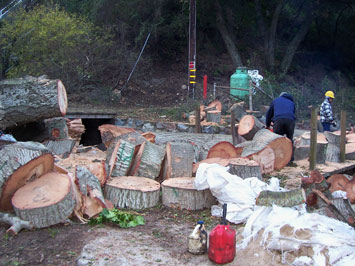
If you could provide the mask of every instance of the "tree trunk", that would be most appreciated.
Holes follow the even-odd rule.
[[[277,5],[276,7],[273,15],[271,24],[267,41],[266,54],[267,63],[270,68],[271,71],[273,71],[275,66],[275,50],[276,36],[277,26],[280,14],[283,6],[284,0],[278,0]]]
[[[203,190],[196,190],[194,187],[194,178],[188,177],[180,177],[166,180],[161,184],[162,188],[162,201],[163,205],[173,208],[181,209],[194,210],[201,210],[205,208],[209,208],[216,203],[216,199],[211,193],[209,189]]]
[[[264,19],[263,18],[262,10],[261,5],[259,0],[255,0],[256,17],[258,28],[258,32],[260,40],[263,40],[264,44],[264,52],[265,56],[267,51],[268,51],[267,46],[268,48],[267,36],[267,32]]]
[[[69,154],[71,153],[75,145],[75,140],[71,139],[66,139],[64,140],[50,140],[46,141],[43,143],[47,148],[50,151],[56,155],[60,155]]]
[[[269,166],[269,162],[271,163],[274,156],[273,170],[279,170],[286,166],[291,159],[292,153],[292,142],[288,138],[274,133],[266,129],[261,129],[255,135],[252,141],[247,143],[243,149],[241,157],[247,157],[256,161],[262,166],[263,174],[271,170]]]
[[[184,133],[178,132],[173,133],[169,132],[156,132],[156,144],[161,145],[165,144],[168,142],[174,143],[175,142],[182,143],[180,142],[185,142],[193,144],[196,150],[196,154],[195,161],[198,161],[206,159],[209,150],[213,146],[219,142],[223,141],[227,141],[232,143],[232,135],[216,134],[217,135],[211,134]]]
[[[261,206],[270,206],[277,205],[283,207],[292,207],[306,202],[306,196],[305,191],[301,188],[299,189],[283,192],[279,192],[269,191],[267,190],[261,191],[256,200],[256,205]]]
[[[287,48],[285,54],[281,63],[281,70],[283,75],[285,75],[288,71],[296,51],[297,50],[299,45],[303,40],[307,33],[311,25],[313,18],[313,1],[307,1],[306,4],[306,13],[305,18],[299,30],[294,36]]]
[[[0,129],[4,129],[48,118],[63,116],[66,114],[68,105],[66,91],[64,86],[60,80],[50,80],[43,77],[33,78],[35,77],[26,76],[25,78],[11,79],[0,81],[0,100],[1,104],[0,111]]]
[[[238,157],[238,155],[234,145],[229,142],[225,141],[223,141],[214,145],[209,151],[207,156],[207,160],[209,158],[216,158],[216,157],[225,159],[234,158]]]
[[[232,37],[228,31],[224,18],[222,9],[218,0],[215,1],[217,15],[216,13],[216,19],[217,27],[221,35],[226,46],[228,52],[232,60],[234,67],[239,67],[243,66],[243,64],[238,50],[234,42]]]
[[[48,172],[53,170],[54,164],[54,157],[44,145],[34,142],[19,142],[6,145],[0,150],[0,210],[12,210],[11,199],[12,195],[21,187],[35,179],[40,177]]]
[[[136,176],[147,177],[155,180],[159,177],[162,166],[162,162],[164,158],[165,154],[165,148],[146,141],[145,143],[141,145],[137,154],[134,159],[133,165],[129,175]]]
[[[36,228],[42,228],[63,222],[72,214],[75,206],[75,202],[73,195],[70,178],[68,175],[62,174],[55,172],[50,172],[46,174],[22,187],[16,191],[12,198],[12,202],[16,215],[23,220],[31,222]]]
[[[238,134],[247,140],[252,140],[255,135],[259,130],[263,128],[264,125],[254,116],[252,115],[245,115],[240,121],[238,125]]]
[[[153,180],[148,178],[131,176],[125,177],[116,177],[112,178],[106,183],[105,188],[105,197],[113,203],[116,208],[121,208],[142,209],[149,208],[153,207],[157,205],[159,201],[160,190],[160,186],[159,182]]]
[[[252,177],[256,177],[261,180],[262,180],[262,176],[261,169],[260,165],[255,161],[244,158],[233,158],[229,159],[229,173],[236,175],[244,179]]]
[[[166,143],[166,154],[164,162],[163,175],[163,179],[175,178],[184,176],[187,177],[192,177],[192,166],[194,159],[194,149],[192,144],[188,143]]]

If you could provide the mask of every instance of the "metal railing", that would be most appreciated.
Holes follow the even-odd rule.
[[[11,1],[8,5],[7,4],[4,8],[0,9],[0,19],[1,19],[10,11],[23,1],[24,0],[15,0]]]

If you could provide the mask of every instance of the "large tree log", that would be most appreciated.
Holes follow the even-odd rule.
[[[0,210],[12,210],[11,198],[15,191],[24,185],[52,170],[54,166],[54,157],[44,145],[34,142],[19,142],[6,145],[0,150]]]
[[[37,78],[29,76],[24,77],[26,78],[11,79],[0,81],[0,100],[1,104],[0,109],[0,128],[4,129],[23,124],[36,121],[47,118],[63,116],[66,114],[68,105],[66,91],[64,86],[60,80],[50,80],[42,76]]]
[[[261,191],[256,200],[256,205],[263,206],[271,206],[276,205],[284,207],[292,207],[306,202],[306,196],[305,191],[301,188],[299,189],[283,192],[279,192],[269,191],[267,190]]]
[[[231,135],[217,134],[206,134],[188,133],[174,132],[176,133],[166,132],[156,132],[156,144],[163,145],[169,142],[173,143],[174,142],[180,142],[178,143],[185,142],[190,143],[194,145],[197,151],[197,154],[194,161],[198,161],[206,159],[208,152],[211,148],[213,146],[219,142],[223,141],[227,141],[233,143]]]
[[[262,180],[262,176],[261,169],[260,165],[255,161],[244,158],[231,158],[230,157],[228,167],[229,165],[229,172],[234,175],[236,175],[244,179],[247,178],[253,177],[257,177],[258,179]]]
[[[137,152],[140,145],[136,145],[126,141],[122,140],[118,140],[117,144],[112,143],[108,152],[107,157],[106,163],[108,168],[108,177],[126,176],[127,175],[134,160],[134,157]],[[111,146],[115,147],[111,150]]]
[[[149,142],[150,141],[145,141],[140,147],[138,152],[134,159],[133,165],[129,175],[136,176],[147,177],[153,179],[157,179],[159,176],[162,167],[162,163],[165,155],[165,148],[162,147]]]
[[[192,167],[194,159],[194,149],[192,144],[188,143],[166,143],[166,153],[164,161],[163,170],[163,179],[175,178],[184,176],[187,177],[192,177]]]
[[[217,158],[215,157],[226,159],[230,158],[234,158],[238,157],[238,154],[236,149],[232,143],[225,141],[223,141],[216,144],[212,147],[211,148],[208,153],[207,158]]]
[[[263,169],[268,169],[268,167],[264,167],[262,166],[263,162],[270,162],[272,158],[272,152],[274,155],[274,162],[273,166],[274,170],[279,170],[286,166],[291,159],[292,153],[292,142],[288,138],[274,133],[266,129],[260,129],[254,137],[252,141],[247,144],[243,149],[241,156],[243,157],[247,157],[256,161],[261,165]]]
[[[355,213],[350,204],[349,200],[347,199],[340,198],[336,198],[331,200],[332,204],[336,207],[348,223],[349,224],[353,226],[355,226]]]
[[[238,125],[238,134],[247,140],[252,140],[255,135],[259,130],[263,128],[264,125],[254,116],[252,115],[245,115],[240,121]]]
[[[70,177],[67,175],[54,172],[50,172],[31,182],[16,191],[12,198],[12,202],[16,215],[23,220],[31,222],[36,228],[41,228],[46,227],[63,222],[72,214],[75,206],[75,200],[73,199],[73,195]]]
[[[12,214],[8,213],[1,213],[0,211],[0,222],[6,223],[12,226],[6,231],[9,232],[10,232],[16,235],[17,233],[23,229],[27,229],[31,230],[35,228],[34,227],[32,223],[27,221],[22,220],[16,216]]]
[[[82,204],[83,202],[82,211],[83,214],[90,218],[98,214],[105,208],[107,208],[106,204],[101,187],[101,185],[97,177],[89,171],[86,167],[80,166],[76,166],[76,182],[78,186],[80,192],[82,196]]]
[[[196,190],[194,187],[194,178],[188,177],[180,177],[166,180],[161,184],[162,188],[162,203],[166,206],[174,208],[192,210],[200,210],[205,208],[209,208],[216,203],[216,199],[211,193],[209,189],[203,190]]]
[[[160,190],[160,186],[159,182],[153,180],[148,178],[131,176],[127,176],[123,177],[116,177],[112,178],[106,183],[105,188],[105,197],[113,203],[116,208],[123,208],[142,209],[149,208],[153,207],[157,205],[159,201]]]
[[[100,132],[102,141],[105,145],[108,148],[113,141],[119,136],[132,132],[134,132],[136,131],[132,128],[120,127],[115,125],[109,124],[106,124],[99,126],[99,128],[98,128]]]

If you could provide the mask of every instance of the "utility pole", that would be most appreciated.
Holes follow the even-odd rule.
[[[190,0],[189,15],[189,43],[188,64],[188,97],[191,97],[191,93],[194,99],[196,80],[196,0]]]

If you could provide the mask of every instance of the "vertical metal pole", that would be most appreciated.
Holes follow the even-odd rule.
[[[188,97],[190,97],[190,90],[192,90],[192,97],[194,98],[195,87],[196,81],[196,0],[190,0],[189,17],[189,44],[188,65]]]
[[[313,105],[311,111],[311,134],[310,153],[310,165],[309,169],[311,170],[315,170],[316,164],[317,143],[317,107],[316,109]]]
[[[345,151],[346,133],[346,112],[347,111],[343,110],[341,112],[341,120],[340,125],[341,129],[340,142],[340,162],[345,162]]]

